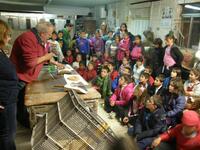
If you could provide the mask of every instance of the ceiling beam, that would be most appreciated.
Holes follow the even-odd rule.
[[[32,6],[42,6],[46,3],[44,1],[41,3],[25,2],[20,2],[8,1],[2,0],[1,2],[0,0],[0,4],[14,5],[19,5]]]
[[[159,0],[147,0],[138,2],[130,3],[130,5],[134,5],[144,3],[152,2],[161,1]]]
[[[6,4],[0,4],[0,11],[7,12],[30,12],[39,13],[43,13],[44,11],[44,7],[40,5],[41,6],[37,6],[33,5],[32,6],[28,5],[22,5]]]

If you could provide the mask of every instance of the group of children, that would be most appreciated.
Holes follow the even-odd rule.
[[[128,134],[136,139],[139,148],[144,150],[150,147],[155,138],[170,128],[173,128],[181,122],[182,114],[185,109],[190,109],[194,110],[199,109],[199,104],[196,99],[200,94],[200,70],[192,68],[187,78],[182,76],[181,69],[181,62],[183,58],[182,54],[174,43],[174,39],[172,35],[166,35],[165,39],[166,47],[162,48],[162,40],[158,38],[154,40],[154,51],[151,60],[152,64],[146,64],[145,60],[144,49],[142,44],[140,35],[136,35],[133,40],[130,36],[129,32],[124,32],[122,38],[119,34],[109,31],[107,36],[101,36],[100,31],[97,30],[94,37],[86,38],[86,31],[81,31],[79,35],[75,40],[74,45],[63,54],[63,57],[58,55],[61,62],[69,64],[87,81],[91,83],[93,87],[101,93],[102,99],[104,99],[104,107],[110,118],[113,119],[113,113],[115,113],[118,120],[124,125],[129,125]],[[60,35],[57,40],[60,42],[62,37]],[[52,40],[57,39],[52,36]],[[60,45],[62,48],[62,43]]]

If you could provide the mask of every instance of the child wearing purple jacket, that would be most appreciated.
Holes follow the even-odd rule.
[[[101,37],[100,36],[100,32],[98,29],[95,34],[95,36],[92,40],[93,50],[94,48],[94,54],[95,52],[97,56],[99,59],[102,55],[104,51],[104,43]]]

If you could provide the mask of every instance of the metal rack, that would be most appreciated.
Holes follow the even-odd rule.
[[[69,91],[69,93],[53,106],[51,110],[46,114],[41,119],[36,125],[33,130],[32,139],[32,149],[35,150],[50,150],[48,149],[55,150],[105,150],[107,146],[115,141],[116,137],[112,131],[104,121],[95,113],[91,110],[89,108],[84,101],[80,99],[74,91]]]

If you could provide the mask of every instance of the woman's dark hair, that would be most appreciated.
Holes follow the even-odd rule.
[[[125,28],[125,32],[128,32],[127,28],[127,24],[125,23],[121,23],[120,28],[121,31],[121,27],[124,26],[125,26],[126,30]]]
[[[160,49],[162,46],[163,42],[160,38],[156,38],[153,42],[154,45],[158,45]]]
[[[173,34],[167,34],[165,37],[165,39],[173,39],[174,42],[175,40],[175,38]]]
[[[135,38],[139,38],[141,41],[141,35],[135,35]]]
[[[173,70],[171,71],[173,71],[177,73],[177,78],[181,78],[182,77],[182,73],[180,68],[176,67],[175,67],[171,69]]]

